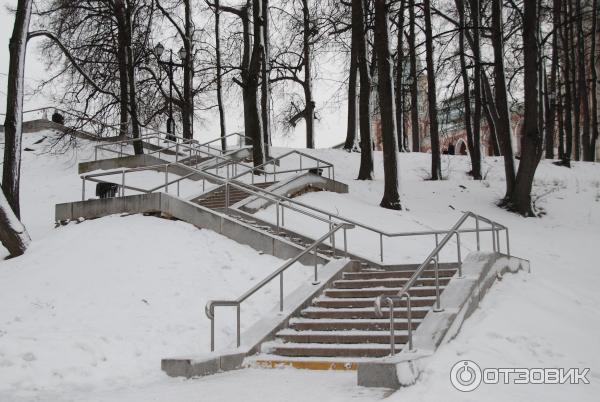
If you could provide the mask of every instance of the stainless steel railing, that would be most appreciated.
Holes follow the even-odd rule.
[[[413,351],[413,337],[411,321],[412,311],[410,290],[423,273],[432,263],[434,264],[435,300],[434,312],[439,312],[443,311],[440,298],[439,267],[439,256],[442,249],[451,241],[452,237],[456,236],[458,268],[458,279],[463,278],[462,271],[462,265],[460,227],[470,218],[474,219],[476,227],[475,231],[477,246],[477,250],[481,251],[481,242],[480,233],[486,229],[480,229],[480,222],[488,223],[491,227],[492,239],[492,248],[495,253],[500,253],[500,232],[505,230],[506,238],[506,255],[510,257],[510,248],[509,229],[505,226],[499,223],[469,211],[467,210],[436,246],[401,289],[396,296],[392,297],[386,296],[381,296],[377,297],[374,303],[374,307],[375,311],[378,316],[383,316],[382,305],[385,301],[390,307],[390,345],[391,355],[395,354],[394,313],[394,302],[407,298],[408,344],[408,351]]]
[[[340,229],[347,230],[353,227],[347,224],[337,224],[330,230],[320,238],[306,248],[295,257],[288,261],[276,270],[235,300],[210,300],[206,305],[205,312],[211,323],[211,351],[215,350],[215,307],[236,307],[237,318],[236,323],[236,343],[239,348],[241,344],[241,304],[251,296],[255,294],[274,279],[279,277],[279,308],[282,312],[284,308],[284,272],[303,257],[312,252],[314,253],[314,269],[315,275],[313,284],[318,284],[317,256],[318,252],[318,247],[327,239]]]

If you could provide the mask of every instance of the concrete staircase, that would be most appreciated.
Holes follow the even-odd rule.
[[[204,194],[191,200],[191,202],[198,204],[211,209],[226,209],[226,195],[225,186],[218,189],[207,194]],[[229,191],[229,206],[232,206],[237,203],[250,197],[251,194],[237,188],[231,188]],[[256,183],[254,186],[265,189],[277,183],[275,182],[266,182],[262,183]]]
[[[414,272],[415,266],[401,266],[384,269],[371,267],[362,263],[361,270],[354,272],[344,272],[342,278],[336,281],[319,296],[313,300],[311,305],[289,320],[289,326],[276,333],[276,339],[262,344],[262,353],[250,359],[251,363],[263,367],[290,366],[298,368],[352,370],[356,370],[358,363],[367,359],[384,357],[390,355],[390,310],[385,308],[383,317],[378,317],[372,307],[376,296],[383,295],[396,295]],[[410,290],[412,301],[411,327],[415,331],[435,302],[435,273],[433,269],[424,272],[422,276]],[[396,354],[402,349],[407,340],[408,321],[406,299],[395,303],[394,319]],[[440,264],[440,293],[457,271],[457,264]]]

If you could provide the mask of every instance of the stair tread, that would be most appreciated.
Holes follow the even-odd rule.
[[[314,349],[337,350],[347,350],[351,349],[358,350],[362,349],[373,350],[390,350],[390,344],[371,344],[367,343],[347,344],[337,344],[315,343],[300,343],[288,342],[272,341],[270,342],[265,342],[262,346],[268,349],[272,348],[281,349]]]
[[[315,323],[381,323],[389,323],[391,319],[387,318],[321,318],[314,318],[294,317],[289,320],[290,325],[298,324]],[[394,321],[397,323],[406,322],[409,321],[405,318],[395,318]],[[420,322],[423,320],[419,318],[412,318],[412,323]]]
[[[329,331],[323,330],[296,330],[292,328],[285,328],[276,333],[279,336],[301,335],[318,336],[323,336],[327,335],[338,336],[375,336],[379,335],[381,336],[390,335],[390,330],[374,330],[370,331],[366,330],[333,330]],[[408,330],[394,330],[396,336],[408,335]]]

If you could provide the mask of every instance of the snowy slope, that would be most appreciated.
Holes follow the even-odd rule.
[[[206,298],[235,296],[280,263],[206,231],[199,231],[184,224],[143,217],[111,217],[53,229],[53,203],[80,198],[80,185],[71,154],[58,156],[25,154],[24,168],[23,216],[34,237],[33,249],[23,258],[1,263],[0,276],[0,400],[92,400],[97,401],[188,400],[196,398],[209,401],[232,400],[260,401],[315,400],[372,400],[381,398],[386,392],[356,388],[354,373],[313,373],[295,370],[246,370],[190,381],[166,379],[159,370],[159,357],[206,351],[208,335],[202,309]],[[355,181],[360,155],[333,150],[306,151],[336,164],[336,178],[350,184],[350,194],[312,193],[302,196],[301,200],[393,232],[452,226],[464,210],[471,210],[511,227],[511,253],[531,260],[532,274],[510,275],[494,286],[476,313],[468,320],[455,340],[439,349],[418,384],[389,396],[391,400],[563,401],[568,398],[589,401],[600,392],[600,349],[596,348],[600,325],[600,295],[596,245],[600,243],[600,165],[577,163],[569,170],[542,161],[534,188],[538,204],[547,214],[541,219],[524,219],[494,206],[504,191],[502,159],[487,158],[484,165],[485,181],[475,183],[467,176],[468,158],[457,156],[443,158],[445,182],[425,181],[430,161],[427,154],[400,155],[400,170],[404,211],[387,211],[377,207],[383,190],[380,152],[376,154],[376,181],[368,182]],[[451,366],[460,359],[472,359],[484,367],[591,367],[590,385],[570,386],[484,386],[470,395],[453,390],[448,379]],[[419,262],[433,246],[432,239],[422,242],[393,241],[385,246],[397,259]],[[376,241],[358,233],[349,235],[369,253]],[[264,311],[259,300],[249,307],[250,318]],[[308,233],[313,229],[289,216],[287,220]],[[220,336],[231,338],[231,328],[225,325]],[[473,239],[465,238],[466,245],[472,247]]]

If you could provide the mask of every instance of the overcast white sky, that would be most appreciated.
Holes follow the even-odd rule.
[[[13,27],[14,15],[7,10],[7,6],[12,7],[16,7],[17,0],[0,0],[0,113],[4,113],[6,105],[6,90],[9,56],[8,46]],[[28,49],[25,78],[28,87],[35,87],[36,81],[46,76],[45,70],[43,65],[40,61],[36,52],[36,47],[34,43]],[[25,100],[25,110],[40,106],[45,106],[48,100],[42,99],[38,96],[34,97],[27,96]]]

